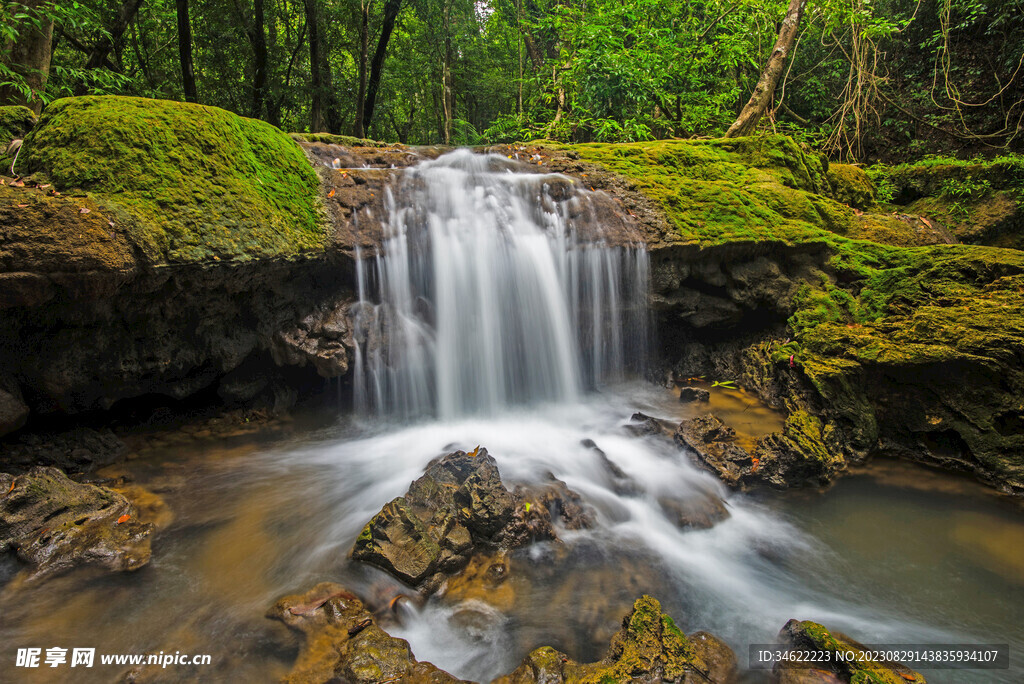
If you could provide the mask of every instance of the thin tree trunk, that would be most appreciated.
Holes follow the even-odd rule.
[[[373,58],[371,62],[369,81],[366,92],[366,97],[362,115],[361,129],[368,130],[373,119],[375,104],[379,89],[388,44],[401,8],[402,0],[387,0],[384,9],[384,17],[381,32]]]
[[[324,131],[326,127],[323,104],[323,78],[321,49],[320,40],[321,36],[319,24],[319,9],[317,5],[317,0],[304,0],[304,6],[309,36],[311,83],[310,131],[314,133]]]
[[[444,43],[442,61],[442,90],[441,94],[442,102],[443,122],[442,137],[444,145],[449,145],[451,141],[451,135],[454,117],[451,78],[451,64],[452,52],[450,28],[450,19],[451,7],[450,2],[446,1],[443,10],[443,21]]]
[[[789,54],[795,42],[806,0],[790,0],[786,15],[782,23],[776,43],[753,93],[736,120],[724,135],[728,138],[749,135],[753,132],[772,99]]]
[[[254,0],[254,17],[250,27],[249,34],[254,56],[254,70],[252,112],[252,118],[261,118],[263,114],[267,80],[267,62],[268,56],[265,29],[264,0]]]
[[[189,13],[188,0],[176,0],[178,42],[184,92],[186,101],[197,103],[198,99],[193,66],[191,29]]]
[[[54,25],[52,20],[38,27],[30,21],[23,21],[19,26],[18,40],[7,46],[6,62],[11,69],[22,75],[32,94],[28,98],[20,91],[7,87],[0,89],[0,104],[23,105],[28,107],[38,114],[43,106],[39,95],[44,91],[48,78],[52,53],[52,40]],[[22,6],[32,12],[48,0],[23,0]]]
[[[359,70],[359,83],[356,101],[355,118],[353,133],[355,137],[361,138],[365,136],[363,117],[364,106],[366,98],[367,76],[369,45],[369,24],[370,0],[361,0],[361,17],[359,37],[360,45]]]

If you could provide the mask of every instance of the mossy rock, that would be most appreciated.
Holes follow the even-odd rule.
[[[874,202],[875,190],[870,178],[864,170],[854,165],[833,163],[829,165],[827,177],[831,190],[831,196],[838,201],[861,210],[867,210]]]
[[[877,660],[869,656],[865,646],[845,635],[831,631],[820,624],[810,621],[789,620],[780,632],[779,640],[799,651],[810,651],[828,655],[814,662],[819,668],[830,670],[840,681],[852,684],[925,684],[925,677],[902,664]],[[783,661],[776,669],[776,674],[783,683],[807,681],[799,676],[808,672],[806,663],[798,665]]]
[[[26,107],[18,105],[12,106],[0,106],[0,145],[5,147],[11,140],[24,137],[36,123],[37,119],[33,111]]]
[[[369,139],[359,138],[352,136],[323,133],[289,133],[290,137],[298,142],[331,144],[349,147],[371,147],[378,148],[393,147],[394,144]]]
[[[118,221],[129,226],[129,236],[149,261],[174,263],[285,257],[323,248],[326,233],[319,210],[318,179],[296,142],[273,126],[212,107],[162,100],[108,96],[59,99],[48,106],[27,139],[18,164],[18,171],[45,174],[59,191],[86,191]]]

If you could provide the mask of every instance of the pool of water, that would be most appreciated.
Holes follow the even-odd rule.
[[[654,594],[685,631],[708,630],[728,640],[746,666],[747,644],[769,642],[789,618],[814,619],[866,643],[1010,643],[1012,670],[971,673],[924,670],[929,681],[1021,681],[1024,669],[1017,655],[1024,646],[1024,512],[1019,503],[963,478],[884,460],[840,480],[831,490],[731,495],[711,476],[695,468],[668,439],[634,437],[622,428],[635,410],[674,420],[707,407],[680,405],[669,391],[625,385],[572,405],[540,405],[491,417],[401,425],[345,419],[328,424],[298,423],[289,433],[151,449],[111,470],[159,494],[164,502],[151,565],[131,575],[106,575],[80,571],[35,585],[22,585],[9,562],[0,596],[0,639],[11,667],[17,647],[95,647],[98,653],[210,653],[213,664],[202,668],[172,666],[154,673],[156,681],[220,680],[275,681],[288,672],[299,645],[284,627],[263,617],[277,598],[329,579],[346,585],[374,605],[384,605],[404,588],[380,571],[348,561],[348,553],[361,527],[391,498],[401,495],[431,459],[451,449],[485,446],[496,459],[505,483],[542,481],[550,472],[576,490],[596,512],[596,527],[563,535],[563,544],[536,545],[509,556],[510,581],[491,594],[470,583],[407,614],[389,630],[409,640],[416,655],[465,678],[484,680],[513,669],[529,650],[548,643],[580,659],[597,659],[635,597]],[[659,499],[723,496],[731,516],[708,530],[680,530],[664,515]],[[781,417],[730,389],[713,395],[712,407],[741,424],[742,440],[777,428]],[[122,676],[126,666],[97,666],[91,669],[18,670],[19,681],[109,681]],[[585,439],[591,439],[642,488],[640,496],[617,495]]]

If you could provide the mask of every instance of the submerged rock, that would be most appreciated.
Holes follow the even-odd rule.
[[[20,477],[0,472],[0,551],[14,550],[20,559],[32,566],[30,578],[34,579],[58,573],[80,565],[93,565],[116,571],[132,571],[144,566],[150,559],[150,534],[154,525],[137,521],[135,509],[124,496],[107,488],[73,482],[57,468],[38,466]]]
[[[650,416],[640,412],[635,412],[630,419],[631,422],[625,425],[625,429],[632,434],[636,436],[661,435],[671,437],[673,426],[667,421]]]
[[[814,682],[837,682],[845,684],[924,684],[926,680],[922,675],[899,663],[877,661],[863,657],[866,647],[841,633],[830,631],[818,623],[791,619],[780,632],[779,641],[800,651],[815,651],[829,654],[827,661],[823,658],[812,667],[808,667],[808,663],[795,663],[788,661],[776,666],[774,671],[781,684],[810,684]],[[836,654],[843,654],[851,657],[836,658]]]
[[[681,529],[708,529],[731,516],[723,500],[712,492],[697,492],[692,495],[684,498],[660,497],[658,502],[666,517]]]
[[[340,585],[327,582],[317,585],[305,593],[283,597],[272,607],[267,616],[280,621],[305,637],[297,662],[284,681],[293,683],[344,682],[351,684],[379,684],[383,682],[406,682],[412,684],[447,684],[461,681],[429,663],[416,661],[407,641],[390,636],[376,624],[376,620],[359,599]]]
[[[707,403],[710,399],[710,393],[707,389],[692,387],[682,387],[680,391],[679,399],[681,403],[687,403],[698,402]]]

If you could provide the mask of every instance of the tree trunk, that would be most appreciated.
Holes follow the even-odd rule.
[[[251,115],[254,118],[261,118],[263,114],[267,80],[267,63],[268,55],[265,30],[264,0],[254,0],[254,16],[250,28],[249,35],[254,57],[254,68],[253,95]]]
[[[358,138],[365,137],[363,118],[363,114],[366,95],[368,59],[369,27],[370,0],[361,0],[361,17],[359,37],[360,45],[359,70],[359,83],[356,101],[355,118],[353,135]]]
[[[103,37],[95,44],[85,63],[85,69],[94,69],[102,67],[107,62],[107,58],[116,43],[120,42],[124,33],[137,14],[144,0],[126,0],[122,5],[115,23],[109,30],[109,35]],[[85,94],[84,84],[80,84],[76,90],[77,94]]]
[[[176,0],[178,42],[184,92],[186,101],[191,102],[198,101],[193,65],[191,28],[189,14],[188,0]]]
[[[368,131],[373,118],[376,98],[378,93],[388,44],[401,8],[402,0],[387,0],[384,9],[384,17],[381,32],[370,67],[370,73],[365,102],[362,113],[362,120],[361,127],[364,131]]]
[[[304,0],[305,15],[309,33],[311,87],[310,133],[323,132],[326,126],[323,103],[323,80],[321,48],[320,41],[321,35],[319,23],[317,0]]]
[[[6,62],[12,70],[22,75],[32,94],[26,98],[24,93],[9,87],[0,88],[0,104],[9,105],[26,105],[38,115],[42,107],[40,95],[44,90],[49,74],[54,24],[52,20],[38,27],[30,21],[22,21],[18,28],[18,37],[14,43],[7,46]],[[32,13],[49,0],[22,0],[21,5]]]
[[[442,138],[443,144],[447,145],[451,144],[451,136],[454,115],[453,108],[453,91],[451,83],[451,69],[452,51],[450,25],[451,3],[446,0],[443,11],[443,23],[444,43],[442,59],[442,89],[441,94],[443,119]]]
[[[790,0],[786,15],[782,23],[776,43],[760,78],[749,100],[740,113],[737,119],[724,135],[728,138],[743,136],[751,134],[773,98],[774,92],[783,71],[788,55],[794,44],[798,33],[800,21],[806,0]]]

